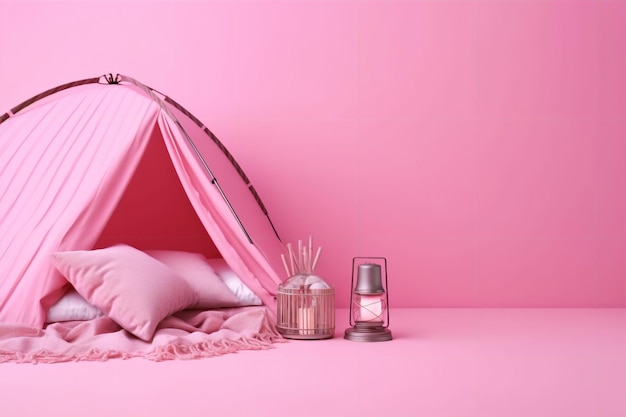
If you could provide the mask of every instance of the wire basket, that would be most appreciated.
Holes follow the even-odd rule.
[[[286,338],[311,340],[332,338],[335,330],[335,290],[317,276],[310,274],[299,274],[290,278],[284,283],[279,286],[277,293],[277,330]]]

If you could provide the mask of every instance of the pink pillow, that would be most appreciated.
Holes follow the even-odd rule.
[[[79,294],[126,330],[143,340],[150,341],[159,322],[171,314],[195,304],[198,298],[186,281],[166,266],[141,251],[126,245],[117,245],[105,249],[64,252],[55,253],[52,257],[57,268],[75,288]]]
[[[151,250],[146,253],[166,265],[172,270],[185,279],[198,296],[198,302],[192,307],[197,308],[211,308],[232,307],[239,306],[239,300],[237,297],[220,278],[209,264],[206,258],[202,254],[178,251],[164,250]]]

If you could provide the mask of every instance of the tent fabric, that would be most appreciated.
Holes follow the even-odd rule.
[[[271,312],[275,312],[274,294],[280,280],[271,265],[257,247],[251,244],[214,181],[203,165],[190,137],[181,128],[181,124],[155,96],[148,96],[131,84],[115,85],[93,83],[78,86],[30,106],[0,123],[0,272],[0,321],[43,327],[46,309],[59,299],[67,282],[52,266],[50,254],[58,251],[91,249],[105,227],[142,157],[154,129],[159,129],[179,179],[202,224],[226,261],[249,287],[259,295]]]
[[[188,197],[206,230],[212,238],[213,242],[224,258],[235,272],[261,299],[265,305],[275,306],[274,291],[268,292],[266,288],[276,288],[279,281],[274,272],[259,252],[250,249],[255,247],[250,245],[243,233],[233,233],[240,229],[235,219],[225,205],[214,203],[222,200],[217,189],[206,184],[206,175],[201,166],[195,162],[194,151],[184,144],[180,129],[172,129],[165,114],[160,114],[158,122],[170,156]]]

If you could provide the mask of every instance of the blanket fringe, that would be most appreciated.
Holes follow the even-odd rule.
[[[285,339],[278,332],[273,324],[266,317],[263,322],[262,327],[258,334],[253,337],[241,337],[234,340],[225,339],[209,342],[205,341],[191,344],[185,344],[177,342],[169,343],[163,346],[159,346],[147,355],[143,356],[144,358],[155,361],[161,361],[177,359],[181,359],[186,360],[207,357],[218,356],[243,350],[261,350],[272,349],[275,342],[285,342]]]
[[[213,342],[203,342],[191,344],[183,344],[176,342],[170,343],[164,346],[158,347],[148,354],[143,356],[144,358],[155,361],[164,361],[168,360],[181,359],[185,360],[217,356],[236,352],[240,350],[264,350],[273,348],[273,343],[278,340],[270,340],[262,338],[241,338],[236,340],[221,340]]]

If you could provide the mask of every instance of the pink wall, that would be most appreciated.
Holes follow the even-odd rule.
[[[338,288],[338,305],[347,306],[352,256],[385,256],[389,259],[391,306],[626,306],[626,3],[622,1],[480,0],[442,1],[73,1],[69,2],[0,0],[0,112],[47,88],[68,81],[113,72],[125,73],[174,97],[207,124],[229,148],[252,179],[286,242],[312,235],[325,250],[319,271]]]

